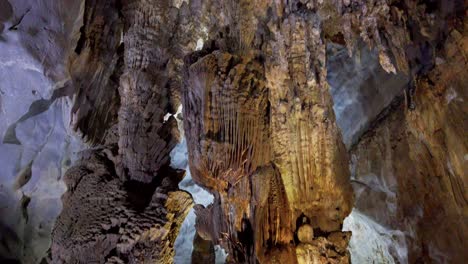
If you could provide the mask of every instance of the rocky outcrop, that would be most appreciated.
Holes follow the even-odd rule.
[[[119,91],[121,100],[121,105],[118,115],[119,150],[121,161],[119,165],[119,173],[130,178],[143,182],[149,182],[158,176],[158,170],[169,162],[169,155],[179,139],[172,134],[177,133],[177,123],[174,117],[164,120],[165,115],[169,112],[174,114],[180,102],[180,94],[182,58],[190,50],[194,50],[198,31],[193,29],[198,16],[194,14],[192,19],[188,3],[184,3],[177,9],[170,0],[159,1],[143,0],[141,1],[122,1],[122,12],[125,23],[124,28],[123,43],[125,47],[124,58],[124,69],[120,79]]]
[[[166,68],[170,54],[168,50],[171,44],[170,39],[175,28],[177,16],[177,10],[171,8],[170,1],[122,1],[122,11],[125,21],[125,30],[123,42],[125,46],[124,61],[125,65],[120,81],[119,91],[121,98],[121,106],[119,112],[119,152],[121,156],[123,173],[131,179],[150,183],[158,174],[158,170],[169,161],[169,153],[177,142],[172,136],[172,130],[177,130],[176,122],[173,117],[167,122],[162,121],[168,109],[168,78]]]
[[[192,199],[188,193],[177,190],[177,185],[174,176],[181,178],[184,172],[175,173],[168,167],[165,172],[166,177],[160,182],[151,185],[147,185],[132,181],[123,182],[115,173],[114,165],[102,151],[87,151],[84,156],[76,165],[69,169],[64,179],[68,188],[62,199],[64,207],[54,226],[51,253],[53,263],[148,263],[158,261],[158,263],[172,263],[174,251],[173,245],[179,229],[192,204]]]
[[[168,1],[104,1],[98,2],[86,1],[85,22],[71,64],[74,81],[78,92],[74,111],[76,128],[80,129],[90,142],[102,145],[95,150],[90,150],[81,161],[68,171],[65,180],[69,189],[63,198],[64,207],[54,227],[51,257],[53,263],[145,263],[149,262],[172,263],[174,252],[174,243],[180,227],[192,204],[191,195],[177,189],[184,172],[170,168],[170,153],[179,139],[176,118],[163,119],[170,109],[171,78],[174,74],[171,70],[172,39],[179,24],[179,11]],[[87,206],[82,206],[83,199],[87,201]]]

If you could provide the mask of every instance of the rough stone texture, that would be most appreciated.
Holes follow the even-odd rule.
[[[441,52],[446,58],[424,77],[417,80],[414,101],[416,107],[412,112],[403,104],[397,104],[383,120],[372,130],[366,134],[356,147],[352,149],[353,184],[356,196],[356,208],[376,221],[389,228],[403,231],[408,250],[408,256],[399,256],[398,247],[390,252],[396,260],[402,261],[406,258],[409,263],[463,263],[467,258],[466,247],[468,207],[466,187],[468,179],[466,175],[468,146],[466,142],[467,117],[468,111],[465,101],[467,97],[466,55],[468,50],[468,35],[452,30]]]
[[[210,237],[214,241],[220,241],[231,250],[231,261],[263,261],[296,260],[293,242],[296,229],[295,219],[304,214],[309,218],[314,227],[326,231],[337,231],[340,227],[340,223],[350,209],[350,188],[334,183],[334,178],[327,180],[327,174],[321,174],[322,178],[312,175],[320,175],[318,171],[314,173],[309,162],[315,163],[318,156],[307,156],[310,139],[297,134],[296,128],[301,125],[301,117],[299,112],[296,120],[289,119],[292,124],[284,124],[281,133],[275,134],[271,128],[275,123],[270,123],[272,105],[268,103],[268,94],[263,69],[254,54],[248,54],[241,57],[217,50],[190,65],[187,89],[184,99],[185,124],[190,156],[191,170],[194,180],[213,191],[215,195],[215,205],[196,215],[203,215],[205,220],[197,222],[198,228],[204,229],[202,237]],[[298,148],[289,153],[279,146],[277,153],[270,147],[281,140],[297,141]],[[279,166],[284,166],[285,172],[281,173],[272,159],[272,154],[277,158]],[[282,134],[283,138],[272,143],[269,139]],[[320,196],[325,196],[330,203],[319,203]],[[319,115],[320,124],[328,123]],[[304,130],[313,132],[312,128],[305,125]],[[342,191],[348,195],[348,200],[342,198]],[[320,190],[311,194],[308,188]],[[345,173],[346,163],[340,163],[345,167],[341,169]],[[329,189],[323,189],[326,181]],[[295,173],[286,172],[287,168]],[[301,109],[290,107],[296,111]],[[291,194],[287,192],[289,186]],[[326,160],[322,162],[334,162]]]
[[[372,50],[361,42],[356,48],[356,50],[350,58],[346,46],[335,43],[329,43],[327,46],[327,79],[330,86],[334,104],[333,109],[336,116],[337,123],[342,132],[344,143],[348,149],[359,140],[363,133],[367,131],[369,127],[383,110],[389,106],[396,96],[401,95],[408,85],[409,80],[409,76],[399,72],[398,74],[388,73],[382,68],[379,63],[378,52],[374,49]]]
[[[64,207],[54,227],[51,252],[53,263],[155,263],[172,263],[174,242],[179,228],[192,205],[192,199],[188,193],[181,191],[177,191],[173,172],[169,169],[165,172],[169,175],[156,185],[147,185],[132,181],[123,182],[115,175],[114,165],[102,151],[87,151],[82,159],[66,173],[65,179],[68,189],[62,199]]]
[[[320,239],[327,242],[307,245],[319,251],[327,243],[332,243],[327,234],[340,231],[342,222],[351,209],[351,187],[348,180],[347,155],[334,119],[331,99],[326,81],[325,44],[320,35],[319,21],[311,12],[294,9],[283,15],[276,13],[267,15],[268,6],[277,12],[281,12],[282,5],[259,1],[252,3],[241,1],[238,5],[230,6],[231,10],[225,15],[227,21],[235,17],[239,20],[239,24],[232,24],[230,29],[200,52],[194,54],[187,59],[188,70],[184,94],[184,124],[188,144],[191,169],[194,180],[215,194],[215,204],[198,215],[212,215],[203,218],[201,232],[228,248],[231,262],[249,262],[306,261],[296,255],[295,236],[303,217],[321,233]],[[341,258],[348,259],[347,250],[334,253]],[[346,234],[343,239],[346,247]]]
[[[188,4],[184,3],[179,9],[172,5],[172,1],[168,0],[161,1],[144,0],[140,1],[122,1],[122,11],[124,22],[124,30],[123,43],[125,47],[124,58],[124,69],[120,79],[119,91],[121,100],[121,106],[118,113],[119,125],[119,150],[121,161],[119,173],[137,181],[150,182],[158,176],[158,170],[169,162],[169,155],[179,139],[173,136],[177,130],[177,122],[172,116],[168,121],[164,121],[164,117],[168,112],[175,113],[180,99],[179,93],[181,78],[182,59],[186,49],[190,48],[194,49],[194,37],[197,31],[191,31],[193,26],[190,22]]]
[[[193,242],[194,247],[191,258],[191,263],[194,264],[202,264],[215,263],[215,259],[214,244],[211,240],[207,240],[203,239],[200,235],[196,234],[195,235]]]
[[[350,235],[350,233],[334,232],[330,234],[329,233],[328,238],[320,237],[309,243],[300,243],[296,248],[296,252],[298,260],[298,263],[316,263],[349,264],[350,260],[347,253],[348,251],[347,246]]]
[[[349,185],[349,173],[347,163],[348,157],[342,141],[340,132],[335,121],[335,116],[332,108],[333,104],[326,79],[326,45],[321,36],[320,24],[312,13],[302,13],[298,11],[289,15],[278,28],[270,25],[269,30],[275,34],[275,38],[269,42],[266,48],[266,76],[269,89],[270,118],[272,150],[274,164],[278,169],[285,187],[287,198],[291,207],[292,218],[293,222],[303,214],[311,220],[312,226],[328,232],[340,230],[342,221],[350,212],[352,203],[351,192]]]
[[[39,263],[46,254],[50,246],[51,232],[54,222],[61,209],[60,197],[66,189],[61,179],[63,175],[75,158],[75,152],[82,148],[81,140],[69,128],[72,90],[68,83],[69,78],[66,65],[70,51],[75,45],[81,22],[82,12],[82,1],[68,0],[61,1],[47,0],[36,1],[30,0],[1,0],[0,6],[0,169],[0,263]]]
[[[76,44],[73,55],[69,59],[69,69],[76,92],[73,109],[74,129],[82,132],[84,138],[92,144],[102,144],[105,140],[105,133],[111,126],[117,122],[117,114],[120,104],[120,98],[118,93],[119,79],[123,62],[122,54],[123,48],[121,41],[123,26],[119,12],[118,1],[100,1],[86,1],[80,37]]]
[[[169,153],[178,141],[172,137],[171,130],[177,130],[176,122],[173,117],[167,122],[162,122],[168,107],[168,79],[165,67],[169,59],[170,38],[174,29],[177,16],[177,10],[170,7],[170,1],[122,1],[122,11],[125,21],[124,43],[125,47],[124,64],[124,71],[121,77],[119,90],[121,98],[121,106],[119,112],[119,151],[122,161],[122,168],[124,175],[132,179],[144,182],[151,182],[157,175],[160,168],[169,161]]]
[[[170,153],[180,137],[174,116],[164,121],[164,116],[170,109],[170,93],[175,94],[173,76],[180,76],[172,65],[176,59],[171,57],[180,46],[174,47],[176,28],[184,25],[179,19],[179,10],[171,6],[171,1],[87,1],[84,23],[71,65],[73,79],[78,91],[75,107],[75,127],[81,130],[91,144],[106,144],[91,152],[68,172],[66,179],[68,190],[63,199],[64,209],[57,221],[54,230],[51,257],[53,263],[152,263],[173,263],[174,243],[180,227],[192,204],[192,200],[189,194],[178,190],[177,185],[184,173],[170,168]],[[90,207],[82,206],[82,199],[88,200]]]
[[[228,250],[230,263],[304,263],[313,262],[349,263],[350,257],[347,248],[350,232],[341,232],[343,221],[351,210],[353,200],[348,169],[348,156],[337,124],[327,80],[327,44],[332,42],[346,47],[349,55],[359,59],[360,42],[370,47],[385,73],[407,73],[409,81],[405,94],[404,108],[398,108],[376,128],[374,136],[363,139],[353,152],[357,208],[382,224],[409,233],[410,261],[462,262],[466,227],[466,146],[464,136],[466,125],[465,90],[466,49],[465,24],[459,20],[466,12],[461,1],[258,0],[223,1],[211,0],[172,1],[168,0],[76,1],[38,1],[40,9],[28,9],[27,1],[0,1],[0,41],[16,31],[28,33],[22,36],[26,48],[44,67],[46,75],[61,87],[52,93],[51,99],[41,99],[29,109],[47,109],[60,93],[75,89],[74,125],[90,143],[101,145],[72,168],[66,178],[69,191],[64,197],[64,209],[55,227],[51,259],[55,262],[137,263],[151,261],[172,262],[173,242],[191,200],[186,193],[177,192],[178,173],[169,168],[171,152],[178,138],[177,123],[172,115],[183,101],[186,132],[193,178],[215,196],[213,205],[195,207],[197,234],[193,260],[213,262],[213,244],[219,244]],[[368,124],[392,98],[392,94],[375,100],[376,108],[365,113]],[[66,18],[66,5],[84,10],[82,34],[75,34],[82,18]],[[15,187],[27,187],[34,165],[20,173]],[[43,21],[52,20],[51,28],[34,28],[37,13]],[[358,139],[355,132],[343,128],[347,145]],[[72,32],[62,38],[52,32],[62,26]],[[27,220],[28,196],[23,196],[21,212]],[[57,62],[69,55],[69,68]],[[9,143],[19,144],[18,138],[9,137]],[[44,9],[55,13],[40,16]],[[77,41],[76,49],[66,48]],[[462,232],[455,235],[455,226]],[[356,129],[362,133],[366,126]]]

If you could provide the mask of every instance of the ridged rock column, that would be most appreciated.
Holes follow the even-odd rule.
[[[121,107],[118,114],[119,120],[119,152],[121,156],[121,169],[123,174],[133,180],[144,182],[151,182],[158,174],[158,170],[169,162],[169,153],[178,141],[172,135],[177,129],[176,119],[172,117],[164,123],[164,116],[167,112],[169,103],[168,76],[166,67],[170,57],[169,49],[171,37],[175,29],[178,12],[176,8],[172,8],[172,1],[141,0],[139,1],[123,1],[122,12],[124,16],[125,24],[124,45],[125,49],[124,62],[124,72],[120,79],[120,85],[119,89],[121,100]]]
[[[243,36],[236,50],[230,49],[227,40],[215,40],[220,47],[209,47],[186,58],[187,73],[183,95],[184,107],[184,123],[189,151],[190,168],[195,181],[211,191],[215,197],[214,204],[206,208],[196,206],[198,233],[205,239],[210,239],[226,248],[229,253],[229,261],[235,263],[314,263],[345,263],[349,261],[349,255],[346,248],[350,234],[341,232],[342,221],[351,211],[352,192],[349,180],[348,159],[333,113],[332,102],[326,81],[325,46],[321,38],[319,26],[313,23],[313,18],[291,14],[288,19],[270,25],[271,38],[264,40],[263,50],[248,49],[245,43],[254,34],[249,34],[249,29],[239,34]]]
[[[271,108],[271,131],[272,159],[284,184],[293,222],[292,230],[300,242],[296,248],[298,263],[329,263],[344,263],[348,261],[346,246],[350,234],[341,232],[342,221],[350,212],[352,205],[352,192],[349,180],[348,159],[347,153],[342,141],[341,134],[336,124],[333,108],[333,104],[326,79],[326,45],[321,36],[321,25],[313,15],[309,14],[291,14],[279,24],[270,24],[269,29],[275,35],[267,45],[265,70]],[[313,240],[303,235],[305,241],[301,241],[301,233],[308,233],[312,226],[313,231]],[[332,244],[334,250],[328,250]]]

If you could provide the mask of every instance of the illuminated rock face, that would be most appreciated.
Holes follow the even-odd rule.
[[[54,263],[216,263],[222,246],[229,263],[461,263],[467,258],[463,244],[467,237],[466,159],[466,53],[465,12],[462,1],[250,0],[107,0],[65,1],[0,0],[0,118],[1,145],[0,224],[0,262],[19,260],[25,263],[48,261]],[[78,130],[89,150],[76,153],[82,146],[69,129]],[[50,228],[62,207],[58,197],[67,186],[62,209],[51,235]],[[183,144],[185,135],[187,158],[175,155]],[[192,174],[181,182],[185,169]],[[52,239],[49,257],[43,258]],[[178,188],[192,192],[192,198]],[[183,243],[185,234],[190,241]]]
[[[65,191],[65,186],[61,180],[67,170],[76,158],[75,153],[83,148],[81,141],[69,128],[72,90],[68,83],[68,78],[65,64],[72,48],[76,43],[75,33],[79,31],[82,13],[80,9],[81,1],[62,1],[60,5],[56,5],[56,1],[13,1],[1,0],[0,5],[0,263],[7,263],[39,263],[49,250],[53,225],[62,208],[60,197]]]
[[[327,78],[334,103],[333,109],[337,118],[337,123],[342,132],[344,143],[348,149],[352,147],[369,128],[382,111],[389,107],[395,98],[402,95],[409,82],[409,77],[403,73],[394,74],[385,72],[380,66],[378,58],[378,52],[361,43],[358,47],[358,55],[349,56],[345,46],[336,44],[329,44],[327,48]]]
[[[202,57],[191,57],[183,98],[184,104],[184,124],[188,145],[190,167],[194,180],[215,194],[214,204],[206,208],[198,208],[197,229],[202,236],[213,241],[222,241],[230,254],[230,262],[250,262],[289,261],[305,263],[334,256],[337,264],[350,261],[346,247],[349,234],[341,233],[341,223],[351,210],[352,196],[349,180],[346,151],[335,123],[330,96],[325,80],[326,68],[314,69],[320,76],[300,70],[290,73],[287,66],[278,64],[289,57],[271,57],[263,58],[254,51],[233,53],[216,50],[203,56],[206,51],[201,50]],[[313,57],[305,56],[307,47],[302,41],[306,34],[305,27],[286,24],[287,30],[296,30],[298,36],[281,42],[271,41],[271,46],[283,47],[285,53],[299,54],[288,62],[291,68],[299,68]],[[305,226],[319,230],[316,239],[308,239],[296,247],[297,231]],[[325,47],[322,43],[320,48],[312,50],[324,60]],[[326,252],[325,258],[318,253],[327,248],[337,248]],[[285,41],[292,45],[291,51],[285,49]],[[313,37],[310,41],[321,42]]]

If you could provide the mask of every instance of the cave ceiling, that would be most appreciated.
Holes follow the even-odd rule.
[[[398,263],[465,263],[468,233],[468,200],[467,79],[468,41],[465,0],[107,0],[0,0],[0,263]]]

